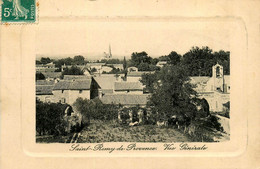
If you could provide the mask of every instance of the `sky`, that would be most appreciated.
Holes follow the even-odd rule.
[[[190,50],[192,46],[209,46],[214,51],[224,50],[229,51],[230,45],[230,35],[232,30],[227,23],[215,22],[185,22],[147,21],[107,21],[55,22],[46,22],[48,21],[39,23],[36,35],[36,47],[37,57],[48,57],[53,58],[72,57],[76,55],[82,55],[87,59],[99,59],[104,56],[104,52],[108,53],[110,43],[113,57],[121,59],[124,57],[129,58],[133,52],[139,52],[143,51],[147,52],[150,57],[157,57],[168,54],[172,51],[176,51],[177,53],[184,54]]]

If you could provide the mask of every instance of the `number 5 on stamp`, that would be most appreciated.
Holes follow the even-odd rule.
[[[5,23],[8,22],[13,22],[22,23],[26,22],[33,23],[36,21],[36,7],[35,0],[3,0],[1,11],[1,21]]]

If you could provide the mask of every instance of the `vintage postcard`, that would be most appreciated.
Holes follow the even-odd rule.
[[[249,106],[256,93],[252,92],[252,81],[257,79],[257,73],[252,70],[259,62],[253,60],[254,53],[249,46],[249,26],[246,18],[213,15],[201,15],[194,13],[193,17],[184,13],[178,16],[170,11],[175,3],[171,1],[140,2],[96,1],[79,1],[74,3],[64,2],[25,0],[3,0],[1,7],[1,50],[1,134],[1,165],[5,168],[34,168],[38,165],[44,165],[48,168],[80,168],[88,163],[90,168],[121,168],[124,164],[125,168],[194,168],[255,168],[260,167],[257,161],[259,147],[259,133],[252,134],[252,124],[258,125],[256,112],[256,108]],[[144,11],[137,11],[133,8],[141,5]],[[16,156],[21,166],[12,162]],[[148,165],[144,166],[136,165],[143,162]],[[150,14],[149,9],[158,9]],[[256,36],[260,34],[259,28],[255,33]],[[211,7],[202,1],[198,3]],[[205,159],[212,160],[202,164]],[[256,65],[250,67],[251,61]],[[234,3],[238,9],[240,4]],[[106,8],[112,4],[111,8]]]

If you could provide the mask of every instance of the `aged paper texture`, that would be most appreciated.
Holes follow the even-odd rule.
[[[109,168],[259,168],[260,147],[259,140],[259,56],[260,34],[259,13],[260,1],[193,1],[185,2],[164,0],[120,1],[79,0],[75,2],[67,1],[32,1],[32,4],[37,6],[36,14],[31,19],[37,23],[27,22],[27,8],[31,3],[24,4],[20,1],[4,1],[3,17],[11,15],[9,3],[18,4],[11,7],[17,11],[9,18],[2,19],[1,30],[1,106],[0,149],[1,155],[0,168]],[[186,72],[198,96],[192,94],[185,81],[178,86],[179,82],[185,79]],[[156,77],[152,84],[138,80],[143,79],[145,74],[149,77]],[[24,9],[19,7],[19,2],[25,7]],[[168,97],[175,98],[167,102]],[[188,92],[190,97],[185,97]]]

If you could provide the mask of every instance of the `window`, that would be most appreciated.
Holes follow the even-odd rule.
[[[230,86],[228,86],[229,91],[230,90]]]
[[[79,93],[82,93],[82,90],[79,90]]]
[[[62,93],[64,93],[64,90],[62,90]]]

